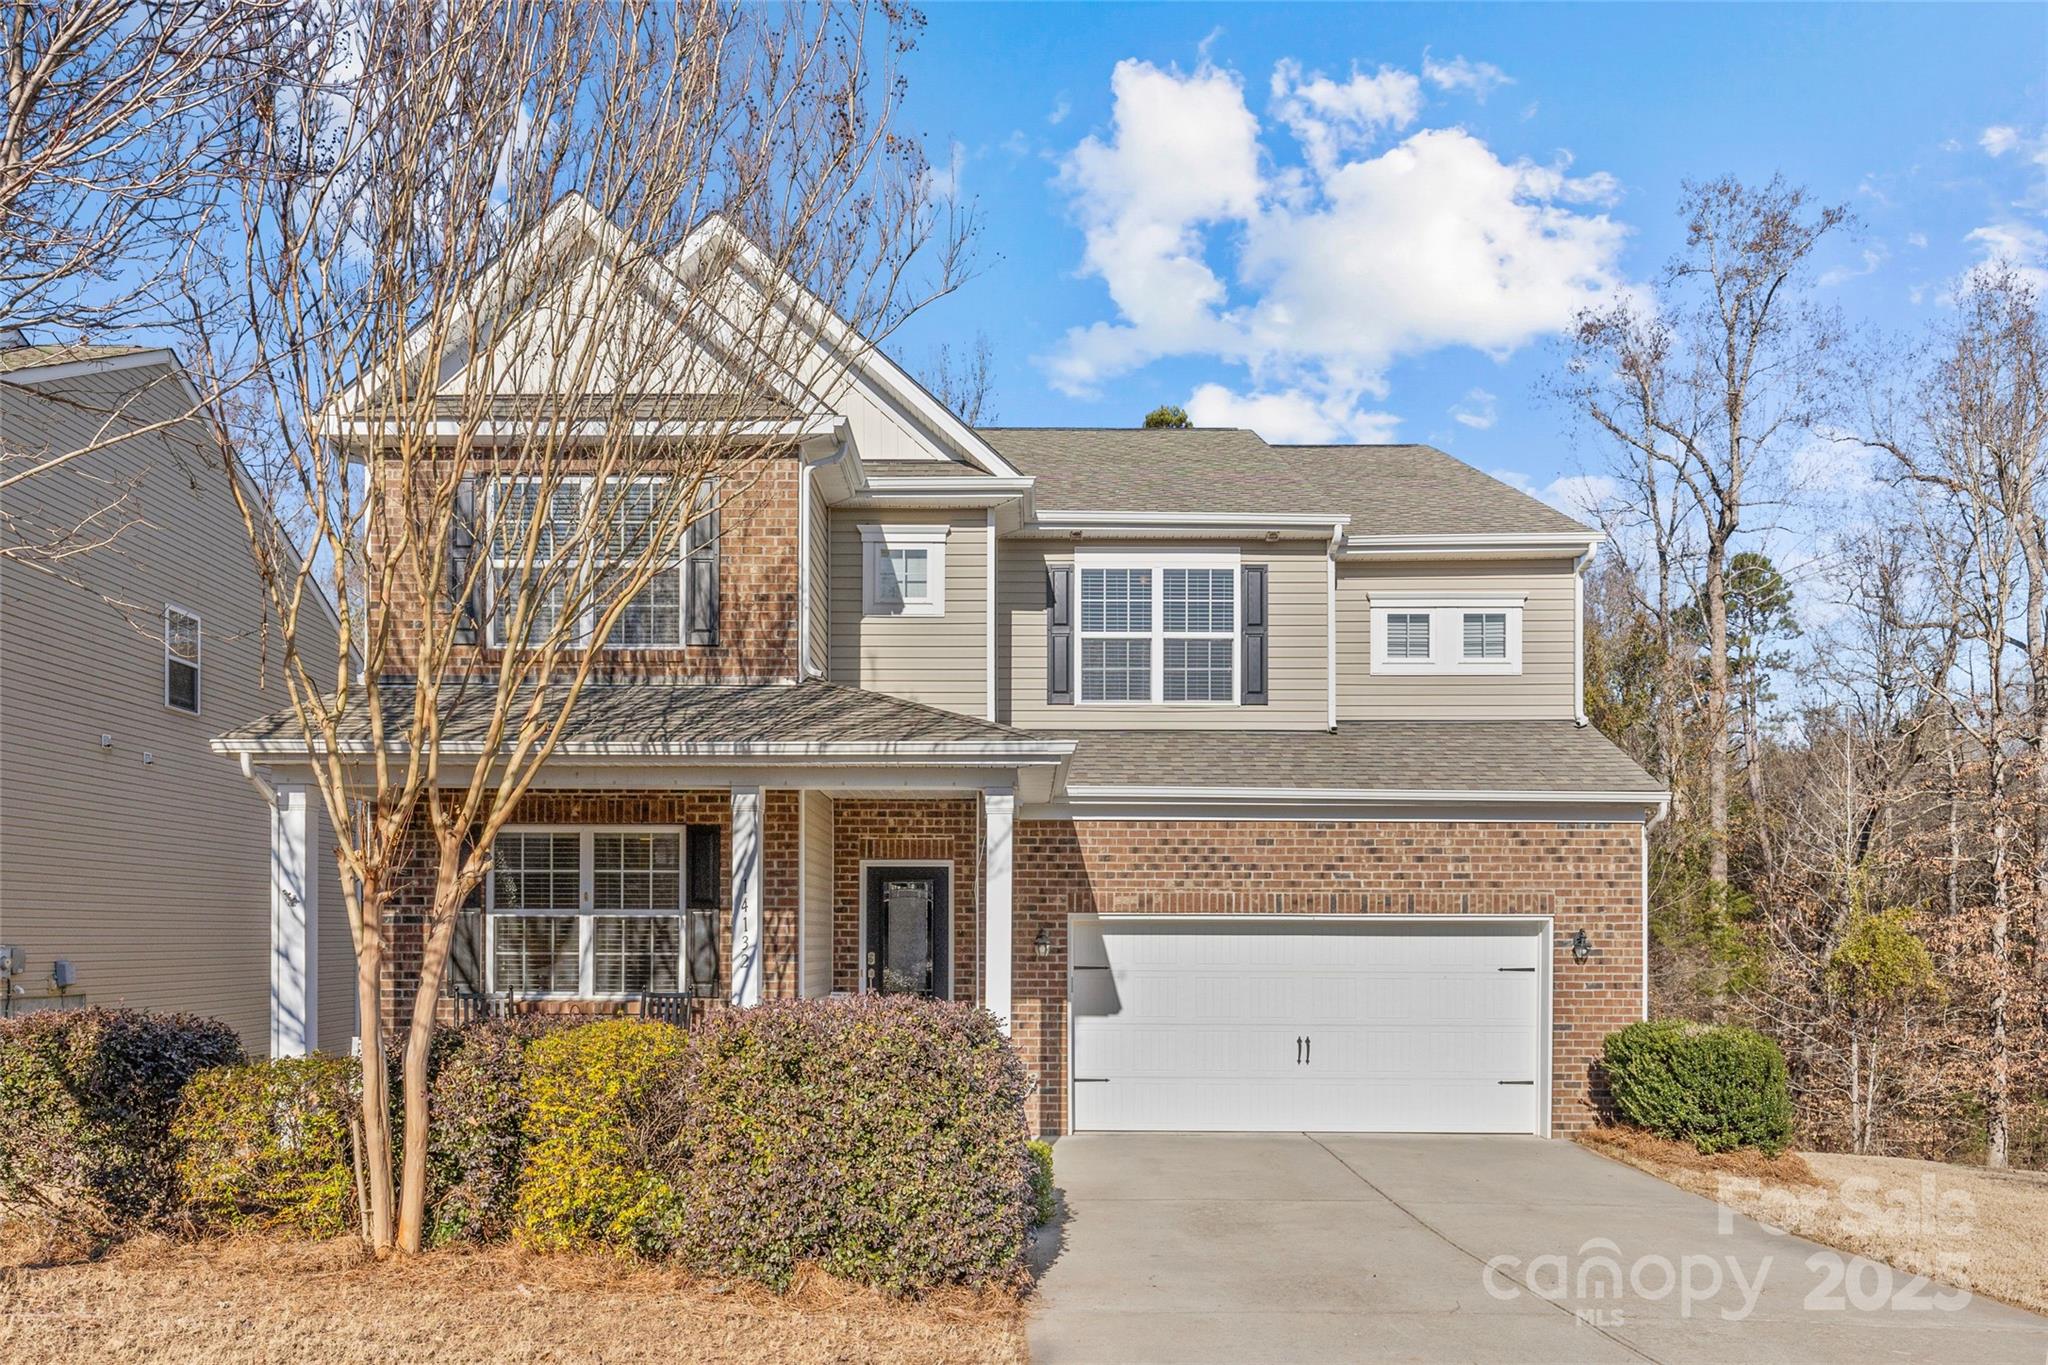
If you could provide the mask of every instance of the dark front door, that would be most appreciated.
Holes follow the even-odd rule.
[[[949,869],[938,866],[872,866],[866,870],[866,915],[864,962],[866,988],[871,992],[908,993],[944,997],[949,991],[948,953]]]

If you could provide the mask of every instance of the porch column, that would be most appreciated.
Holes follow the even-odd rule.
[[[277,786],[270,827],[271,867],[270,1051],[273,1057],[302,1057],[316,1048],[318,891],[316,799],[314,793],[305,785]]]
[[[762,1000],[762,913],[763,801],[760,787],[736,787],[732,789],[731,885],[732,899],[730,1001],[735,1006],[757,1006]]]
[[[1012,1005],[1013,900],[1012,887],[1013,832],[1015,799],[1013,790],[984,790],[985,862],[983,885],[986,909],[985,950],[983,977],[983,1005],[998,1018],[1005,1033],[1009,1032]]]

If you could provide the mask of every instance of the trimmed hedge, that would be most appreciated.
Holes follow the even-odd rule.
[[[683,1226],[676,1250],[701,1270],[786,1287],[799,1263],[811,1262],[840,1277],[903,1292],[945,1283],[1010,1282],[1017,1274],[1035,1201],[1023,1114],[1027,1075],[990,1014],[967,1006],[900,995],[868,995],[851,999],[787,1001],[715,1016],[694,1034],[686,1082],[687,1133],[666,1147],[686,1162],[665,1172],[681,1194]]]
[[[338,1235],[355,1224],[355,1197],[350,1119],[359,1102],[359,1068],[353,1059],[316,1055],[272,1060],[203,1071],[186,1086],[173,1131],[181,1146],[179,1170],[189,1211],[202,1226],[264,1229],[320,1237]]]
[[[1671,1020],[1639,1022],[1605,1038],[1605,1066],[1616,1111],[1628,1122],[1670,1138],[1687,1141],[1706,1154],[1742,1147],[1757,1147],[1772,1155],[1784,1149],[1793,1134],[1793,1114],[1786,1063],[1777,1043],[1751,1029],[1702,1025]]]
[[[623,1019],[594,1023],[549,1034],[524,1049],[524,1159],[515,1208],[518,1236],[530,1246],[546,1250],[601,1246],[642,1254],[658,1254],[673,1242],[681,1216],[676,1191],[664,1173],[675,1165],[671,1150],[684,1128],[679,1102],[689,1041],[682,1030],[666,1024]]]
[[[433,1243],[497,1241],[511,1235],[516,1219],[516,1205],[525,1152],[524,1131],[528,1108],[525,1080],[525,1053],[535,1040],[562,1027],[544,1016],[520,1016],[508,1020],[479,1023],[440,1034],[430,1058],[430,1236]]]
[[[225,1023],[192,1015],[90,1008],[29,1014],[0,1022],[0,1205],[22,1215],[109,1235],[161,1219],[178,1207],[177,1144],[171,1131],[181,1092],[191,1077],[208,1068],[239,1063],[245,1058],[239,1037]]]

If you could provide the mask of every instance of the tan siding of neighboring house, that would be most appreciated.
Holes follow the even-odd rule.
[[[986,513],[979,508],[954,512],[844,509],[833,512],[831,531],[831,680],[977,716],[986,711],[986,560],[988,537]],[[945,602],[942,616],[870,617],[862,610],[863,547],[860,527],[864,524],[951,526],[945,545]]]
[[[831,561],[831,514],[814,477],[808,480],[809,519],[809,577],[806,587],[810,612],[806,642],[809,667],[822,674],[829,671],[832,566]]]
[[[1014,539],[1001,541],[997,628],[1001,722],[1025,728],[1199,728],[1322,729],[1328,724],[1328,570],[1326,546],[1320,542],[1213,542],[1165,547],[1157,543],[1089,544],[1088,549],[1139,552],[1150,548],[1166,553],[1203,548],[1236,548],[1242,563],[1269,565],[1269,703],[1263,706],[1095,705],[1049,705],[1046,700],[1046,569],[1053,563],[1073,563],[1072,544]]]
[[[830,995],[832,987],[834,864],[833,800],[828,794],[806,790],[800,793],[802,828],[802,906],[801,949],[802,971],[799,989],[804,998]]]
[[[191,444],[149,435],[81,459],[10,492],[10,512],[62,525],[103,504],[107,489],[136,478],[137,525],[66,565],[84,588],[20,567],[7,567],[0,597],[0,941],[24,948],[29,960],[15,1007],[39,1005],[54,959],[67,959],[77,972],[73,993],[95,1004],[197,1012],[229,1021],[255,1056],[267,1054],[270,933],[269,815],[234,763],[209,751],[211,736],[289,704],[276,672],[277,639],[266,636],[261,593],[223,472]],[[338,881],[329,865],[321,889],[320,1042],[345,1052],[353,1029],[350,955]],[[66,412],[0,384],[1,419],[17,443],[47,419],[54,443],[75,450],[90,439],[113,389],[104,378],[62,388],[80,406]],[[165,708],[161,612],[168,601],[200,615],[202,623],[201,715]],[[127,410],[152,417],[183,412],[183,401],[166,388]],[[332,634],[316,624],[301,649],[332,658]],[[125,388],[139,381],[132,369],[118,381]]]
[[[1569,717],[1575,715],[1575,582],[1571,559],[1430,564],[1340,564],[1338,582],[1338,698],[1340,719],[1501,719]],[[1523,595],[1523,666],[1520,675],[1459,676],[1448,673],[1376,675],[1371,670],[1371,595],[1375,592]]]

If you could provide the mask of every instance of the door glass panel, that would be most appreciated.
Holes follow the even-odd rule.
[[[887,992],[930,993],[933,983],[934,954],[931,931],[931,917],[934,889],[929,879],[883,880],[884,935],[881,989]]]

